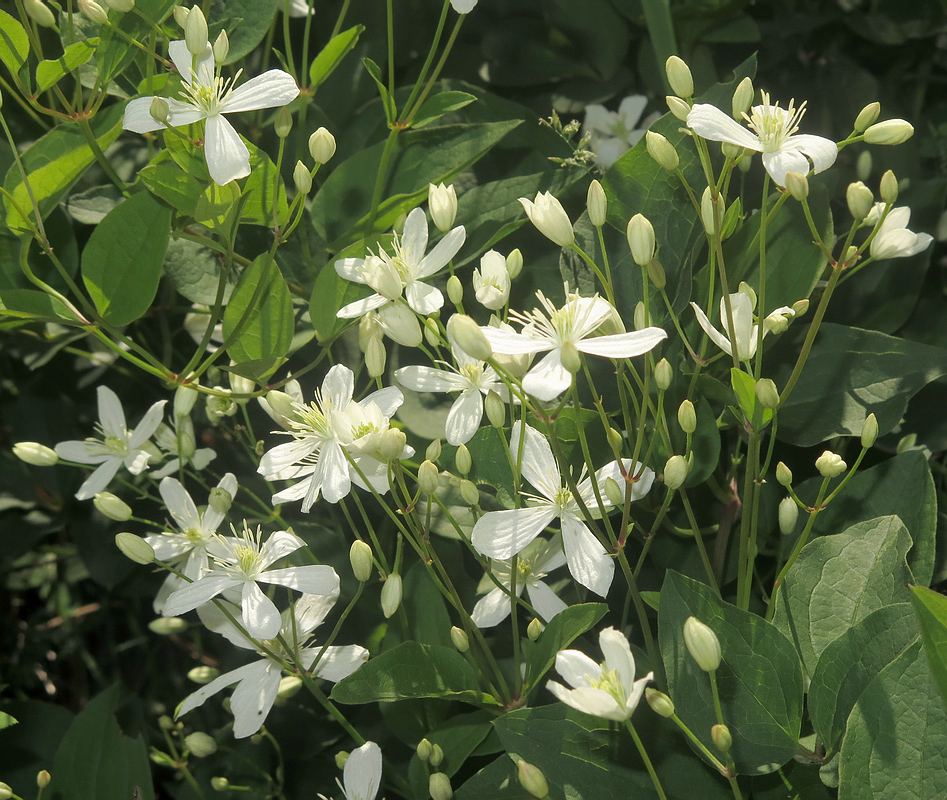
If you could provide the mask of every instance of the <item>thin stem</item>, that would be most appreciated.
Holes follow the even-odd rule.
[[[625,719],[625,725],[631,736],[645,765],[660,800],[667,800],[667,796],[646,750],[630,719]]]

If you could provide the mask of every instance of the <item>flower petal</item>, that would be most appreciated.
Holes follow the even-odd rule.
[[[128,437],[128,448],[133,449],[140,448],[155,432],[162,421],[164,408],[167,401],[162,400],[156,402],[150,407],[136,427]]]
[[[227,589],[239,585],[240,581],[228,575],[210,573],[199,580],[189,584],[171,594],[165,603],[164,612],[165,616],[178,616],[208,602]]]
[[[696,303],[691,302],[692,309],[693,308],[699,324],[707,336],[722,350],[727,354],[732,356],[732,347],[729,339],[723,335],[714,327],[700,307]]]
[[[603,546],[580,519],[564,513],[561,519],[563,545],[570,571],[576,581],[601,597],[605,597],[612,582],[614,571],[614,561],[607,553]]]
[[[620,721],[626,719],[630,716],[614,697],[604,690],[595,688],[581,688],[570,690],[553,681],[548,681],[547,687],[559,700],[580,711],[597,717]]]
[[[471,542],[475,549],[482,554],[497,559],[507,559],[519,552],[537,536],[556,518],[558,511],[552,504],[508,510],[488,512],[476,522],[471,537]]]
[[[280,69],[272,69],[251,79],[234,89],[224,103],[221,113],[227,114],[283,106],[289,103],[299,95],[299,88],[292,76]]]
[[[357,798],[361,800],[374,800],[380,786],[382,774],[382,754],[378,745],[370,741],[351,752],[343,770],[344,791],[347,798]]]
[[[316,665],[313,673],[315,677],[335,682],[347,677],[353,673],[369,659],[369,651],[357,644],[347,646],[329,646]],[[307,669],[313,669],[313,664],[322,647],[312,647],[303,651],[303,662]]]
[[[616,359],[633,357],[638,356],[650,351],[662,341],[667,338],[667,334],[663,329],[656,327],[650,327],[642,330],[618,334],[587,338],[576,342],[576,346],[578,350],[587,354]]]
[[[428,235],[428,226],[425,212],[417,206],[407,216],[400,241],[401,253],[405,262],[416,267],[422,262],[427,247]]]
[[[618,115],[621,119],[626,129],[630,131],[634,129],[639,121],[648,102],[647,97],[642,95],[631,95],[624,98],[621,102],[618,109]]]
[[[759,138],[749,130],[738,123],[730,116],[715,106],[708,104],[695,104],[688,113],[686,124],[696,133],[703,138],[711,141],[728,142],[758,152],[762,152],[762,145]]]
[[[176,478],[166,477],[159,483],[159,491],[169,512],[179,528],[183,530],[189,528],[201,529],[202,521],[196,506],[190,495]]]
[[[539,363],[532,367],[523,380],[523,389],[529,394],[542,401],[550,402],[572,386],[573,376],[561,363],[561,349],[555,348],[544,357]]]
[[[520,463],[523,477],[534,487],[550,500],[553,500],[562,487],[560,470],[551,450],[548,440],[535,429],[527,425],[522,436],[522,457],[520,456],[521,436],[521,424],[518,420],[511,428],[511,451],[514,462]]]
[[[243,581],[241,596],[241,619],[249,635],[260,640],[271,639],[276,637],[282,626],[282,620],[279,611],[273,601],[265,595],[257,583],[251,580]]]
[[[446,438],[449,444],[456,446],[468,442],[479,429],[483,413],[483,400],[480,391],[476,389],[468,389],[461,393],[450,408],[445,426]]]
[[[322,384],[322,394],[323,402],[327,402],[337,409],[343,409],[352,399],[354,391],[354,372],[343,364],[336,364],[327,372]]]
[[[344,319],[350,319],[362,317],[370,311],[380,308],[391,302],[380,294],[376,293],[367,297],[348,304],[339,309],[337,313],[337,318]]]
[[[75,497],[80,500],[85,500],[90,499],[99,492],[104,490],[115,476],[122,463],[122,458],[114,457],[103,463],[85,480],[76,493]]]
[[[423,366],[406,366],[395,371],[394,378],[403,386],[413,391],[420,392],[447,392],[457,390],[459,381],[458,377],[453,373],[444,370]]]
[[[357,404],[362,408],[366,408],[370,404],[374,404],[386,418],[391,418],[404,401],[404,395],[397,387],[391,386],[377,390],[368,395]]]
[[[282,670],[278,664],[266,659],[255,665],[258,669],[248,672],[237,686],[231,697],[231,710],[234,716],[233,734],[235,738],[245,738],[254,734],[262,727],[266,717],[274,704],[278,693]]]
[[[226,515],[218,511],[212,506],[208,505],[203,515],[201,528],[205,531],[210,532],[216,531],[220,524],[225,519]],[[232,499],[236,496],[238,489],[238,485],[235,476],[231,473],[226,473],[218,483],[218,488],[222,489],[229,493]]]
[[[279,445],[266,452],[261,459],[260,465],[257,471],[268,480],[277,480],[286,479],[292,476],[283,474],[289,469],[294,472],[297,464],[307,458],[321,447],[323,443],[313,436]]]
[[[793,149],[784,149],[774,152],[763,152],[762,161],[764,167],[775,183],[781,187],[785,186],[787,172],[794,172],[804,175],[808,174],[811,167],[808,159],[800,151]]]
[[[340,583],[338,575],[332,567],[324,565],[308,565],[265,571],[258,576],[258,580],[262,582],[279,585],[308,594],[323,595],[332,595],[338,593]]]
[[[572,649],[559,651],[556,657],[555,665],[556,669],[569,685],[575,688],[589,687],[592,680],[597,680],[601,675],[602,667],[583,652]]]
[[[813,161],[813,173],[820,173],[833,165],[838,155],[838,147],[834,141],[823,137],[809,134],[800,134],[790,137],[789,142],[796,148],[802,151]]]
[[[264,660],[245,665],[222,675],[199,689],[184,699],[178,708],[174,718],[177,718],[202,705],[208,698],[227,687],[239,682],[246,678],[264,670],[267,662]]]
[[[312,480],[318,484],[324,498],[331,503],[337,503],[343,498],[347,496],[351,490],[350,468],[342,448],[337,442],[329,442],[321,453]],[[307,514],[317,498],[313,491],[311,500],[308,494],[302,506],[302,511]]]
[[[115,392],[106,386],[100,385],[97,389],[97,403],[100,423],[105,433],[125,441],[127,437],[127,427],[126,420],[121,402]]]
[[[417,347],[422,342],[422,334],[419,322],[413,311],[404,302],[393,302],[378,310],[378,321],[384,331],[392,340],[406,347]]]
[[[605,659],[605,663],[608,669],[616,670],[623,687],[630,691],[635,681],[635,661],[627,637],[613,627],[608,627],[599,633],[599,644]]]
[[[260,565],[264,569],[276,561],[294,552],[306,544],[303,540],[289,531],[277,531],[272,533],[262,547],[260,553]]]
[[[438,289],[420,281],[415,280],[407,283],[404,289],[405,298],[408,304],[414,311],[423,316],[432,314],[440,309],[444,304],[444,297]]]
[[[457,226],[444,235],[435,247],[420,261],[415,277],[421,279],[426,278],[438,272],[452,260],[466,240],[466,231],[464,226]]]
[[[205,125],[205,139],[204,144],[205,158],[211,178],[219,185],[224,185],[236,179],[243,178],[250,174],[249,151],[231,124],[220,113],[207,117]]]
[[[527,592],[531,604],[546,623],[569,606],[563,601],[544,582],[532,580],[527,583]]]
[[[360,270],[366,260],[363,258],[345,258],[334,261],[334,266],[335,270],[338,275],[346,280],[362,284],[364,284],[365,280]]]
[[[508,595],[498,587],[496,587],[479,600],[476,604],[471,615],[472,622],[480,628],[488,628],[497,625],[509,616],[511,609],[511,603]],[[521,589],[523,584],[519,584],[517,588]]]

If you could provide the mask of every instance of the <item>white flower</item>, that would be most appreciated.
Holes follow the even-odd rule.
[[[559,700],[580,711],[598,717],[618,721],[629,720],[643,695],[646,686],[653,678],[653,671],[635,681],[635,661],[626,637],[614,628],[610,627],[600,632],[599,643],[605,660],[600,665],[579,650],[564,650],[559,652],[556,659],[556,669],[573,688],[569,689],[555,681],[547,681],[547,687]]]
[[[528,507],[489,512],[477,521],[471,535],[471,542],[477,551],[491,558],[505,560],[520,552],[556,519],[560,520],[563,548],[570,571],[576,580],[600,596],[605,596],[612,581],[614,563],[601,543],[586,526],[578,503],[563,480],[547,439],[530,426],[526,426],[522,455],[522,475],[542,496],[527,496]],[[614,461],[597,471],[594,476],[604,508],[612,505],[604,493],[604,482],[610,477],[622,485],[626,475],[640,475],[632,491],[632,500],[642,498],[652,486],[654,471],[623,458],[621,464]],[[591,477],[580,477],[577,487],[584,505],[594,517],[601,516],[602,510],[598,508]],[[515,422],[512,428],[511,446],[514,462],[520,462],[521,422]]]
[[[453,9],[460,14],[468,14],[477,4],[478,0],[450,0]]]
[[[304,17],[314,13],[314,9],[310,8],[310,0],[290,0],[289,7],[289,17]]]
[[[752,107],[749,115],[743,114],[751,130],[744,127],[723,111],[709,104],[695,104],[687,116],[687,125],[704,139],[729,143],[761,153],[764,167],[774,181],[781,187],[785,186],[786,174],[791,171],[805,175],[809,173],[811,160],[813,172],[818,173],[828,169],[836,160],[838,148],[834,142],[823,137],[796,133],[805,109],[805,103],[795,110],[792,100],[786,110],[770,103],[768,94],[763,92],[761,105]]]
[[[551,541],[536,538],[519,553],[516,568],[516,594],[520,597],[525,586],[531,604],[547,623],[567,606],[542,580],[548,572],[565,564],[566,560],[561,541],[557,537]],[[507,592],[496,586],[486,574],[477,590],[489,592],[475,604],[471,617],[476,626],[483,628],[495,626],[504,620],[511,613],[511,602]],[[512,586],[512,560],[492,561],[492,574],[508,591]]]
[[[402,236],[394,235],[394,255],[390,255],[383,250],[366,258],[346,258],[335,261],[335,269],[339,276],[347,280],[367,285],[375,291],[373,295],[346,305],[338,311],[337,316],[344,319],[357,318],[375,310],[380,325],[387,335],[400,344],[411,347],[419,346],[422,338],[421,330],[415,313],[424,317],[437,311],[443,306],[444,298],[439,290],[423,282],[446,266],[465,242],[466,232],[464,226],[457,226],[447,233],[427,256],[428,226],[424,211],[417,207],[407,217]]]
[[[339,577],[330,566],[314,565],[268,569],[271,564],[305,546],[305,541],[289,531],[276,531],[263,543],[261,529],[251,530],[245,523],[243,531],[236,537],[221,537],[207,550],[213,561],[200,579],[177,590],[168,597],[163,612],[166,616],[178,616],[205,604],[224,592],[240,596],[242,622],[248,633],[256,639],[273,639],[280,631],[280,614],[274,603],[259,587],[258,582],[283,586],[305,593],[326,595],[338,591]]]
[[[349,753],[343,771],[343,782],[336,781],[342,791],[345,800],[374,800],[380,787],[382,774],[382,757],[380,748],[376,743],[369,741]],[[324,795],[318,794],[320,800],[329,800]]]
[[[511,316],[523,326],[520,334],[491,327],[481,327],[495,353],[503,355],[535,354],[539,352],[550,351],[523,379],[523,387],[527,393],[543,401],[550,401],[571,386],[573,376],[562,364],[561,356],[563,345],[569,344],[582,353],[617,359],[641,355],[651,350],[668,335],[662,328],[650,327],[638,331],[602,336],[590,336],[608,320],[618,314],[608,302],[597,295],[590,298],[568,293],[566,303],[559,310],[539,291],[537,296],[545,311],[536,309],[526,314],[511,311]]]
[[[154,435],[156,446],[172,457],[163,467],[153,472],[154,479],[159,480],[179,470],[182,464],[190,464],[197,472],[205,469],[218,454],[212,448],[196,448],[196,444],[193,423],[189,416],[176,416],[174,429],[161,422]]]
[[[504,256],[495,250],[490,250],[481,257],[480,268],[473,271],[472,282],[478,302],[489,310],[500,310],[507,303],[511,287],[511,281]]]
[[[610,111],[602,105],[592,103],[586,107],[583,129],[592,134],[589,145],[596,156],[596,164],[606,170],[640,140],[657,115],[651,115],[642,122],[641,116],[648,101],[646,97],[641,95],[634,95],[623,98],[617,112]]]
[[[387,491],[387,462],[379,453],[380,440],[389,429],[389,420],[403,401],[403,394],[396,387],[387,387],[372,393],[358,403],[353,400],[354,372],[339,363],[329,370],[313,403],[305,404],[290,401],[296,416],[286,419],[293,441],[276,447],[264,454],[258,472],[269,480],[304,479],[271,497],[274,504],[302,500],[302,510],[307,513],[320,495],[333,504],[350,493],[352,481],[362,488],[368,488],[346,456],[346,450],[371,486],[381,493]],[[406,446],[400,458],[410,457],[414,451]]]
[[[287,654],[278,640],[267,641],[267,647],[286,658],[296,660],[315,677],[335,682],[351,674],[368,659],[368,651],[359,646],[329,646],[315,664],[323,647],[312,644],[304,646],[312,631],[322,622],[338,598],[338,588],[327,594],[304,594],[290,610],[281,614],[278,632],[292,651]],[[282,665],[267,655],[260,660],[240,667],[215,679],[187,697],[178,708],[176,718],[201,705],[211,696],[229,686],[237,684],[231,699],[231,710],[234,716],[234,736],[241,739],[259,731],[276,699],[282,674]],[[224,636],[237,647],[253,650],[257,649],[215,604],[207,604],[198,610],[201,620],[208,628]],[[224,602],[233,617],[238,617],[239,609]]]
[[[180,74],[184,87],[181,100],[167,98],[169,113],[166,123],[158,121],[151,114],[152,97],[137,98],[129,102],[125,109],[123,127],[138,133],[145,133],[171,127],[182,127],[205,119],[204,152],[211,178],[219,185],[250,175],[249,151],[224,114],[255,110],[286,105],[298,96],[299,90],[294,79],[286,72],[276,69],[270,70],[235,88],[232,81],[220,77],[209,43],[203,55],[194,58],[182,39],[169,44],[169,56]]]
[[[737,344],[737,357],[739,361],[748,361],[755,356],[760,338],[760,325],[753,322],[755,299],[744,292],[737,292],[729,295],[735,336]],[[716,345],[726,353],[732,356],[732,345],[729,336],[722,333],[713,326],[701,308],[696,303],[691,302],[700,326]],[[788,324],[786,320],[795,316],[795,312],[792,308],[784,306],[773,311],[763,322],[762,338],[771,331],[778,330]],[[725,298],[721,298],[719,307],[721,326],[724,331],[730,331],[727,319]]]
[[[542,234],[561,247],[567,247],[572,245],[574,241],[574,231],[571,221],[559,200],[548,191],[541,193],[537,193],[534,201],[524,197],[518,198],[530,221]]]
[[[201,512],[178,479],[165,476],[159,485],[159,491],[167,509],[178,530],[146,535],[145,540],[153,549],[156,558],[175,567],[192,581],[197,581],[209,566],[209,548],[214,548],[219,538],[214,534],[226,516],[209,505]],[[187,585],[187,581],[172,573],[166,578],[154,602],[155,613],[162,614],[166,599],[173,592]],[[232,473],[226,473],[218,484],[218,488],[226,490],[232,497],[236,495],[238,488],[237,480]]]
[[[83,441],[72,440],[56,444],[55,451],[62,459],[87,464],[99,465],[80,487],[75,496],[80,500],[90,499],[97,493],[105,489],[123,464],[131,474],[136,475],[146,469],[151,455],[143,447],[161,422],[165,400],[158,401],[151,406],[135,429],[128,431],[122,404],[113,390],[100,385],[97,389],[97,398],[100,423],[97,427],[102,439],[89,438]]]
[[[926,250],[934,238],[928,233],[915,233],[906,228],[910,220],[911,209],[905,206],[891,209],[882,223],[870,245],[870,255],[876,259],[886,259],[912,256]],[[876,203],[864,221],[871,225],[875,225],[883,212],[884,203]]]

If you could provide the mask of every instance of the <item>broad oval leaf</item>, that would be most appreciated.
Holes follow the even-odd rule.
[[[292,300],[287,286],[275,262],[270,259],[269,254],[261,254],[242,274],[226,308],[223,318],[223,333],[226,341],[235,336],[228,346],[228,352],[235,363],[285,356],[292,342],[294,323]]]
[[[36,76],[37,92],[45,91],[54,85],[66,75],[89,61],[94,54],[99,41],[96,37],[78,41],[66,47],[62,55],[58,59],[44,60],[39,63],[36,68]]]
[[[937,684],[943,701],[947,705],[947,597],[924,587],[912,587],[912,597],[919,622],[924,646],[934,679]]]

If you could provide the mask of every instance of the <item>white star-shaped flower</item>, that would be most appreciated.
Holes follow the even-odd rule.
[[[556,519],[560,522],[564,553],[571,573],[576,580],[600,596],[605,596],[611,583],[614,571],[614,562],[598,539],[593,535],[584,522],[580,506],[563,480],[547,439],[532,427],[526,425],[521,461],[523,477],[540,492],[539,496],[526,495],[528,505],[521,508],[488,512],[476,522],[471,535],[471,542],[477,551],[493,559],[505,560],[520,552]],[[632,492],[632,500],[642,498],[651,487],[655,476],[652,470],[633,463],[630,459],[623,459],[621,463],[614,461],[597,471],[594,476],[604,508],[612,506],[604,492],[604,483],[610,477],[623,486],[626,475],[639,475]],[[601,516],[603,510],[598,506],[591,478],[581,476],[577,486],[582,501],[593,517]],[[521,422],[515,422],[512,428],[511,447],[514,462],[520,463]]]
[[[344,800],[372,800],[376,797],[381,784],[382,772],[382,756],[380,748],[376,743],[369,741],[350,752],[343,769],[343,782],[336,781],[343,793]],[[324,795],[318,794],[320,800],[329,800]]]
[[[591,134],[589,145],[595,156],[596,164],[605,169],[609,167],[636,144],[645,133],[650,124],[656,119],[658,115],[651,115],[642,122],[641,117],[648,101],[646,97],[641,95],[634,95],[623,98],[617,112],[609,111],[605,106],[598,104],[591,104],[586,107],[583,129]]]
[[[129,432],[121,402],[115,392],[103,385],[96,388],[100,423],[97,427],[102,439],[71,440],[56,444],[55,451],[63,459],[84,464],[95,464],[99,465],[80,487],[75,496],[80,500],[89,499],[106,488],[123,464],[132,475],[137,475],[147,468],[151,454],[142,448],[156,430],[162,419],[165,400],[158,401],[150,407],[136,428]]]
[[[166,98],[169,109],[167,121],[161,122],[151,115],[152,97],[135,98],[125,108],[123,128],[139,133],[151,132],[169,127],[178,127],[205,120],[204,151],[209,172],[215,183],[222,185],[250,174],[249,151],[231,124],[224,115],[286,105],[298,96],[299,89],[291,75],[279,69],[270,70],[234,88],[235,79],[226,80],[220,76],[209,44],[201,57],[193,57],[182,39],[169,44],[169,56],[180,74],[184,87],[181,100]]]
[[[794,172],[806,175],[811,170],[817,174],[829,168],[836,160],[838,148],[834,141],[819,136],[796,133],[805,109],[805,102],[796,110],[791,100],[788,109],[770,103],[768,94],[763,92],[761,105],[752,107],[749,115],[743,115],[749,126],[748,130],[723,111],[710,104],[695,104],[687,115],[687,125],[702,138],[712,141],[727,142],[762,154],[762,162],[769,175],[780,187],[784,187],[787,172]]]
[[[792,308],[785,306],[778,308],[765,318],[762,323],[762,334],[760,332],[761,324],[754,324],[754,310],[755,298],[739,291],[729,295],[736,343],[737,357],[739,361],[748,361],[754,357],[760,340],[769,333],[778,330],[784,330],[790,320],[796,315]],[[712,341],[722,350],[729,355],[733,355],[731,339],[714,327],[700,307],[695,302],[691,303],[700,326]],[[721,297],[719,306],[721,326],[724,331],[729,331],[725,299]]]
[[[597,717],[618,721],[629,720],[643,695],[646,686],[653,678],[653,671],[635,681],[635,661],[626,637],[614,628],[610,627],[602,630],[598,639],[605,661],[599,665],[581,651],[568,649],[558,652],[556,660],[556,669],[573,688],[569,689],[555,681],[547,681],[547,687],[559,700],[580,711]]]
[[[911,209],[905,206],[891,209],[885,218],[870,245],[870,255],[876,259],[886,259],[912,256],[924,251],[933,242],[933,237],[926,233],[914,233],[906,227],[910,221]],[[884,203],[876,203],[865,219],[866,224],[875,225],[883,212]]]
[[[638,356],[650,351],[668,335],[662,328],[650,327],[637,331],[601,336],[591,335],[608,320],[616,318],[617,313],[611,304],[597,295],[589,298],[569,293],[563,308],[557,308],[540,291],[537,296],[544,310],[536,309],[528,313],[511,312],[511,317],[523,327],[520,333],[487,326],[481,328],[496,354],[519,355],[551,351],[523,378],[523,387],[527,393],[543,401],[552,400],[571,386],[573,376],[562,364],[561,355],[563,346],[568,345],[583,353],[615,359]]]

